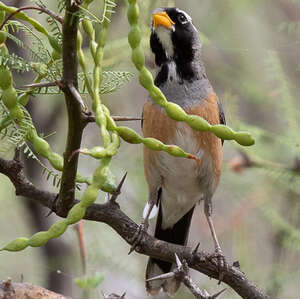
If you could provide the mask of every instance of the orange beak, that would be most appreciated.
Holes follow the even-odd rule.
[[[173,22],[166,12],[156,12],[156,13],[152,15],[153,21],[153,25],[155,29],[158,26],[163,26],[169,29],[170,29],[175,22]]]

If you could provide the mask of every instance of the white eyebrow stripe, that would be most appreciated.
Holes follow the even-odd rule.
[[[185,16],[188,20],[188,21],[192,22],[192,18],[185,12],[177,8],[176,7],[176,11],[179,13],[182,13],[184,16],[185,14]]]

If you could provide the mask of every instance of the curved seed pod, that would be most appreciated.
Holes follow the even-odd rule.
[[[153,86],[154,82],[153,83],[153,78],[149,70],[144,67],[142,67],[140,72],[139,75],[139,81],[142,86],[146,89],[148,90],[149,89]]]
[[[2,100],[6,107],[10,110],[17,105],[18,101],[17,93],[15,89],[11,86],[9,86],[9,87],[3,90],[2,95]]]
[[[68,226],[66,220],[61,220],[52,225],[48,231],[49,232],[49,236],[51,236],[51,238],[56,238],[62,235],[66,230]]]
[[[255,144],[255,140],[254,139],[249,132],[237,132],[235,136],[236,141],[241,145],[244,146],[250,146]]]
[[[83,19],[82,24],[82,26],[85,32],[89,37],[92,40],[96,39],[95,38],[95,32],[91,21],[86,19]]]
[[[212,126],[210,129],[216,136],[224,140],[231,140],[234,134],[233,130],[228,127],[224,125],[214,125],[216,126]]]
[[[47,243],[47,242],[50,238],[50,235],[48,231],[42,231],[37,233],[36,233],[30,238],[28,242],[28,246],[34,247],[38,247],[42,246]]]
[[[94,203],[98,195],[99,191],[99,189],[93,184],[89,185],[83,194],[81,198],[81,206],[86,208],[90,206],[90,205]]]
[[[24,249],[28,246],[29,239],[28,238],[20,237],[22,238],[18,238],[12,241],[2,248],[1,247],[0,251],[6,250],[7,251],[20,251]]]
[[[122,126],[120,126],[116,128],[116,130],[121,138],[130,143],[134,144],[138,144],[142,142],[142,137],[132,129]]]
[[[56,53],[61,54],[62,50],[61,45],[58,43],[57,39],[50,35],[48,36],[48,40],[51,46]]]
[[[0,88],[4,90],[12,86],[12,75],[9,69],[5,66],[0,66]]]
[[[13,120],[15,120],[16,123],[18,123],[23,119],[24,115],[24,114],[21,108],[18,105],[14,107],[10,110],[10,115]]]
[[[177,121],[186,121],[188,118],[188,116],[182,108],[177,104],[170,102],[166,105],[165,110],[166,114],[171,118]]]
[[[69,212],[67,216],[67,224],[70,225],[75,223],[82,219],[84,216],[86,211],[86,207],[82,206],[83,205],[79,203],[75,205],[74,205],[70,211]]]
[[[188,115],[182,108],[175,104],[167,101],[163,94],[155,85],[151,74],[144,65],[145,61],[144,55],[140,45],[141,37],[141,32],[138,26],[139,8],[138,10],[137,0],[128,0],[129,5],[127,12],[128,20],[131,28],[128,35],[128,39],[132,52],[132,61],[139,72],[139,77],[141,85],[146,89],[147,89],[152,100],[157,104],[164,108],[168,116],[173,119],[179,121],[184,121],[194,129],[200,131],[210,131],[218,137],[222,139],[234,140],[242,145],[251,145],[255,142],[253,138],[250,134],[246,134],[242,132],[234,132],[231,128],[221,125],[212,126],[205,122],[205,120],[198,116]]]
[[[49,35],[48,31],[38,22],[36,20],[29,17],[22,11],[21,11],[14,15],[14,17],[18,19],[23,20],[31,24],[35,29],[48,37]],[[0,2],[0,11],[4,11],[10,14],[15,12],[18,9],[15,7],[11,6],[7,6]]]
[[[0,132],[4,129],[6,128],[11,124],[12,120],[11,116],[9,115],[6,116],[6,117],[1,120],[0,127]]]
[[[190,115],[186,121],[191,128],[196,129],[200,129],[202,131],[206,131],[210,130],[211,126],[205,119],[200,118],[195,115]]]

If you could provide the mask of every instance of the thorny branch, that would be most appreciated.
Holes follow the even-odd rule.
[[[222,290],[212,295],[208,295],[210,294],[205,290],[201,291],[199,288],[193,281],[189,275],[189,268],[185,260],[184,259],[182,263],[175,252],[175,255],[177,267],[171,272],[167,273],[148,279],[147,281],[163,280],[170,279],[174,279],[180,283],[182,282],[191,292],[197,299],[214,299],[221,295],[226,289],[222,289]]]
[[[171,262],[175,262],[175,253],[182,260],[186,261],[189,267],[194,269],[210,277],[217,279],[219,277],[217,260],[211,258],[211,255],[201,250],[194,251],[188,247],[173,244],[158,240],[144,232],[140,244],[136,249],[138,253]],[[24,175],[22,162],[15,160],[7,160],[0,158],[0,172],[8,177],[15,186],[17,195],[21,195],[28,198],[49,208],[59,216],[66,217],[68,211],[59,211],[53,203],[57,197],[56,193],[49,192],[41,190],[32,184]],[[84,219],[105,223],[114,229],[128,244],[132,245],[138,225],[122,212],[118,204],[114,201],[109,201],[103,204],[94,204],[87,209]],[[252,282],[247,277],[238,267],[232,265],[224,269],[224,275],[223,282],[227,284],[237,292],[242,298],[253,299],[267,299],[268,297]],[[76,199],[71,206],[78,202]]]

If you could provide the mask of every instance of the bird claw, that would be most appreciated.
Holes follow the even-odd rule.
[[[148,224],[143,221],[142,222],[138,227],[138,228],[135,233],[132,239],[133,241],[133,243],[129,251],[128,255],[130,255],[136,248],[141,242],[143,234],[143,232],[147,232],[148,226]]]
[[[226,259],[220,247],[219,247],[217,248],[216,248],[214,253],[209,256],[209,259],[217,259],[218,269],[219,274],[218,281],[219,279],[218,284],[221,284],[222,280],[223,282],[224,275],[228,266]]]

